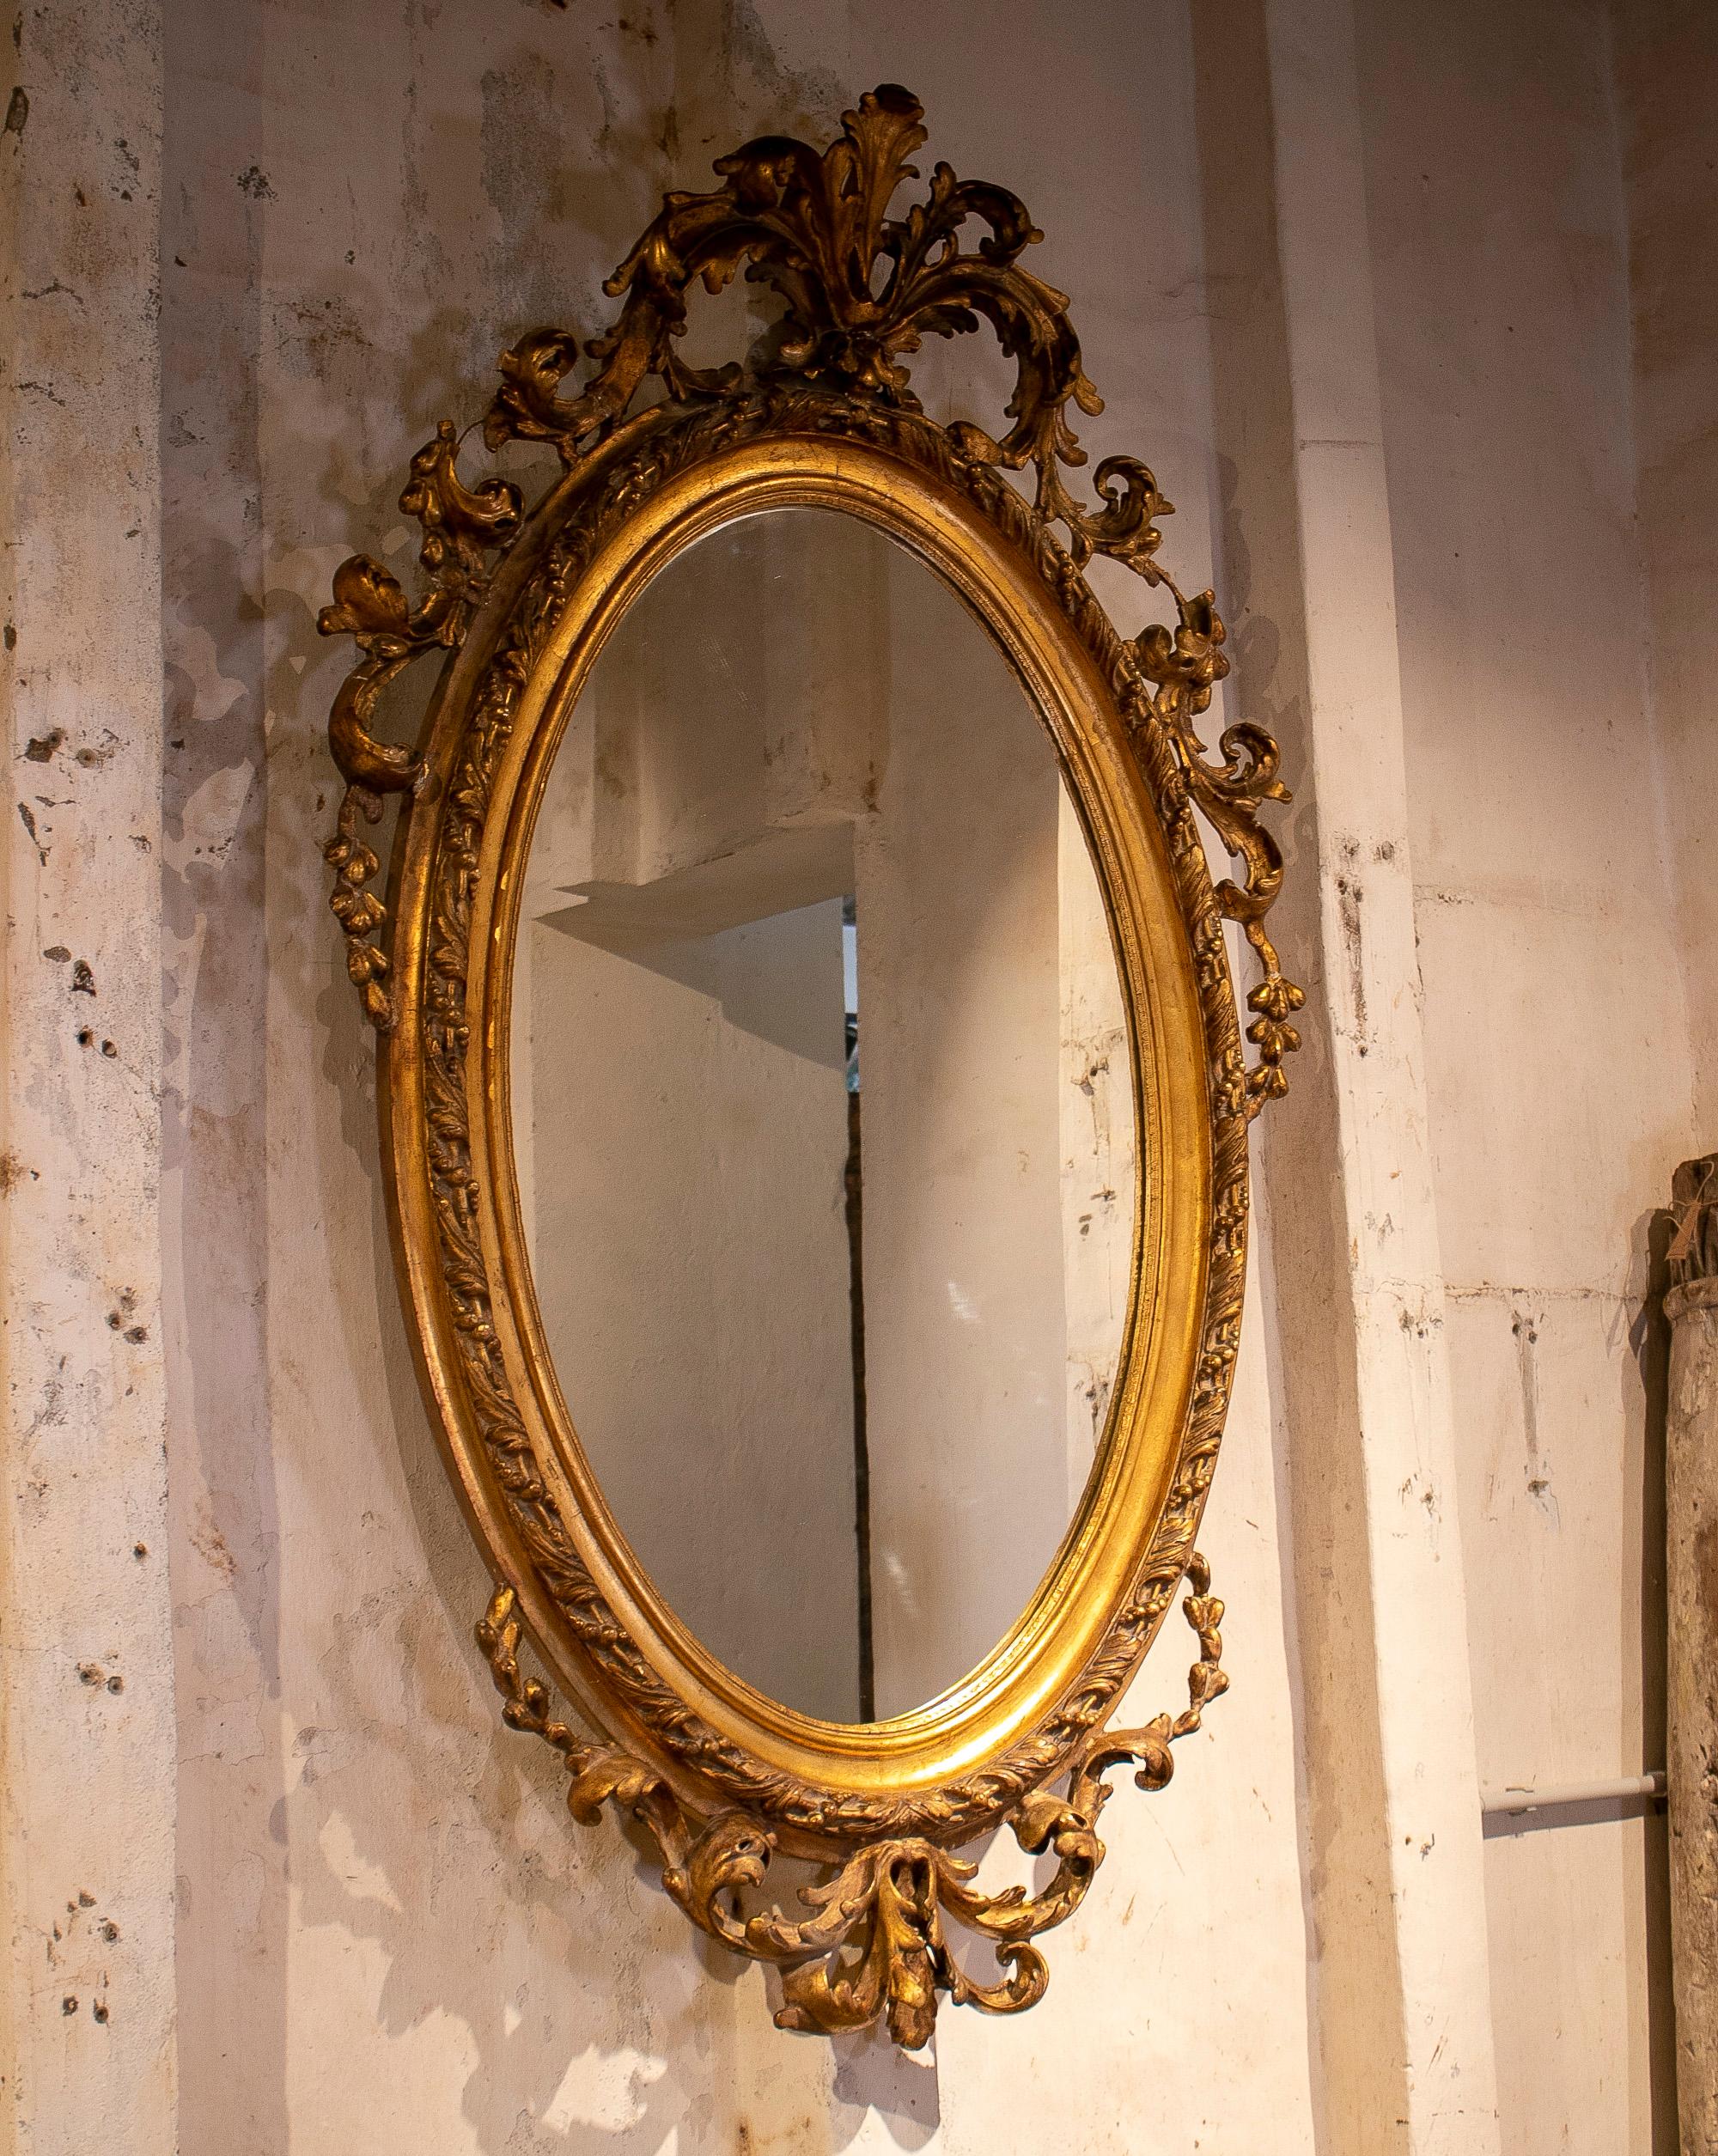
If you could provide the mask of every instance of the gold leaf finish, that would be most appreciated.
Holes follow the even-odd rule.
[[[606,288],[622,303],[613,326],[587,344],[561,327],[535,331],[505,353],[484,438],[551,444],[562,473],[529,509],[509,482],[465,483],[451,423],[417,455],[401,508],[420,523],[428,592],[416,601],[374,560],[347,561],[320,624],[360,646],[329,726],[346,791],[329,856],[350,971],[378,1034],[381,1124],[400,1283],[450,1473],[500,1586],[478,1633],[511,1725],[563,1754],[576,1818],[618,1806],[654,1837],[667,1891],[701,1930],[781,1971],[783,2026],[835,2031],[882,2021],[904,2045],[927,2040],[941,1996],[1002,2014],[1033,2004],[1047,1979],[1034,1939],[1077,1908],[1104,1854],[1095,1831],[1112,1769],[1132,1762],[1142,1788],[1168,1781],[1171,1745],[1221,1690],[1216,1603],[1193,1543],[1221,1434],[1240,1327],[1246,1249],[1247,1124],[1283,1084],[1301,1001],[1263,927],[1283,868],[1258,812],[1285,800],[1274,742],[1252,723],[1231,724],[1209,758],[1197,728],[1228,666],[1211,594],[1183,594],[1158,557],[1167,502],[1144,463],[1106,457],[1083,506],[1065,476],[1085,461],[1068,412],[1100,412],[1062,295],[1020,265],[1039,233],[1014,195],[935,167],[925,199],[893,218],[889,207],[925,137],[917,100],[887,85],[863,99],[828,150],[767,137],[718,161],[719,189],[673,195]],[[519,1215],[509,1121],[509,1014],[522,867],[551,762],[581,686],[614,622],[668,560],[734,517],[797,505],[862,516],[917,555],[984,623],[1044,717],[1089,837],[1123,979],[1141,1154],[1127,1341],[1093,1479],[1046,1580],[979,1670],[914,1714],[863,1727],[815,1722],[755,1693],[678,1624],[618,1532],[584,1458],[545,1346]],[[921,339],[991,328],[1017,369],[1002,432],[929,420],[911,393],[906,362]],[[718,291],[743,270],[783,303],[781,326],[746,365],[692,371],[675,354],[693,288]],[[1200,1650],[1185,1712],[1124,1733],[1106,1729],[1185,1575]],[[981,1893],[958,1845],[1002,1824],[1057,1869],[1042,1892]],[[1118,561],[1173,601],[1173,623],[1119,636],[1082,574],[1094,554]],[[380,697],[405,667],[434,652],[444,669],[416,746],[390,745],[375,731]],[[826,1867],[798,1914],[746,1907],[778,1851]],[[1260,964],[1246,1057],[1224,942],[1223,917],[1239,921]],[[399,795],[390,928],[365,832]],[[603,1739],[580,1736],[519,1662],[527,1630],[555,1683]],[[953,1956],[949,1925],[994,1946],[1001,1973],[981,1983]],[[1214,889],[1199,832],[1202,815],[1239,867]]]

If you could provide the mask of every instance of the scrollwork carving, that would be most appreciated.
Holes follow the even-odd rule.
[[[996,2014],[1015,2013],[1038,2002],[1048,1985],[1048,1965],[1031,1940],[1065,1921],[1081,1905],[1106,1855],[1096,1825],[1110,1793],[1107,1775],[1130,1763],[1140,1789],[1161,1791],[1173,1776],[1172,1744],[1201,1727],[1203,1711],[1228,1684],[1220,1665],[1222,1603],[1211,1594],[1209,1566],[1197,1552],[1189,1561],[1184,1610],[1201,1650],[1189,1674],[1189,1707],[1128,1732],[1094,1731],[1068,1762],[1066,1791],[1034,1790],[1006,1818],[1023,1854],[1055,1857],[1057,1871],[1039,1892],[1016,1885],[987,1894],[973,1885],[978,1867],[923,1836],[877,1839],[858,1850],[834,1877],[800,1893],[808,1915],[795,1918],[776,1906],[746,1915],[740,1897],[765,1885],[775,1838],[746,1812],[722,1812],[704,1824],[687,1815],[661,1775],[619,1750],[584,1741],[551,1714],[548,1690],[520,1666],[521,1629],[512,1588],[498,1588],[476,1631],[511,1729],[537,1736],[562,1755],[568,1775],[567,1805],[576,1819],[593,1824],[606,1802],[629,1814],[651,1835],[661,1859],[663,1886],[697,1926],[734,1951],[777,1967],[783,2001],[774,2019],[781,2028],[838,2034],[885,2022],[897,2043],[920,2049],[935,2029],[938,1995]],[[953,1957],[945,1920],[951,1919],[990,1946],[1004,1974],[996,1982],[980,1982]]]
[[[1264,802],[1286,803],[1274,742],[1251,722],[1225,730],[1220,764],[1207,761],[1194,724],[1229,668],[1211,593],[1185,597],[1157,557],[1168,502],[1147,465],[1130,456],[1107,456],[1093,474],[1098,507],[1080,504],[1063,473],[1086,462],[1068,407],[1095,417],[1104,403],[1084,371],[1066,296],[1026,270],[1020,256],[1043,237],[1017,196],[991,183],[964,182],[942,161],[934,167],[927,199],[893,218],[888,208],[926,137],[919,101],[897,85],[867,93],[824,153],[791,137],[763,137],[716,161],[724,185],[706,193],[676,192],[603,288],[623,306],[610,328],[586,342],[565,326],[537,328],[501,356],[501,384],[483,424],[491,450],[512,440],[551,444],[570,469],[629,417],[646,381],[658,380],[669,400],[694,407],[793,380],[886,408],[917,412],[905,361],[926,337],[969,333],[987,321],[1017,372],[1006,411],[1013,423],[999,438],[964,420],[947,429],[951,446],[970,463],[1035,472],[1033,515],[1043,531],[1060,525],[1074,569],[1101,554],[1169,591],[1178,624],[1147,630],[1132,648],[1197,800],[1243,873],[1219,886],[1219,904],[1241,925],[1264,972],[1247,998],[1258,1063],[1246,1081],[1248,1116],[1286,1088],[1283,1059],[1297,1047],[1301,990],[1284,977],[1263,921],[1281,886],[1282,855],[1258,817]],[[417,457],[399,507],[420,523],[430,593],[414,608],[387,569],[364,556],[344,563],[319,624],[325,634],[353,634],[366,655],[340,693],[330,737],[344,776],[363,793],[355,812],[374,824],[382,793],[410,786],[411,763],[375,740],[369,723],[381,691],[412,658],[458,647],[488,587],[487,557],[509,547],[521,525],[519,490],[497,478],[472,490],[458,477],[456,429],[446,420]],[[694,370],[676,355],[693,288],[720,293],[741,271],[777,294],[787,311],[773,352],[749,365]],[[390,1022],[378,905],[353,878],[367,856],[345,807],[328,856],[338,872],[333,904],[349,936],[349,965],[375,1023]],[[571,397],[561,389],[587,358],[595,369]],[[975,247],[962,245],[965,227],[985,228]]]

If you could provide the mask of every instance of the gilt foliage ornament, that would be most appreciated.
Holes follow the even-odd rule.
[[[1252,722],[1226,729],[1218,764],[1208,761],[1195,724],[1230,668],[1211,592],[1185,595],[1158,557],[1161,517],[1173,511],[1148,466],[1130,456],[1106,457],[1093,473],[1099,508],[1077,503],[1062,472],[1087,460],[1068,418],[1069,404],[1094,417],[1103,402],[1084,373],[1066,297],[1020,265],[1026,247],[1043,238],[1016,196],[989,183],[960,182],[945,162],[934,167],[929,200],[892,219],[887,209],[926,135],[917,100],[893,84],[866,94],[824,154],[789,137],[764,137],[716,163],[725,186],[708,193],[676,192],[603,289],[624,302],[612,326],[588,343],[561,327],[533,331],[501,356],[502,383],[482,426],[490,450],[513,440],[549,442],[570,468],[624,420],[648,380],[685,404],[747,395],[765,376],[795,378],[917,411],[905,361],[927,333],[951,337],[989,322],[1018,371],[1000,440],[965,421],[947,429],[955,450],[976,463],[1035,473],[1035,515],[1063,527],[1074,567],[1098,554],[1117,560],[1172,596],[1178,618],[1136,639],[1132,656],[1173,740],[1193,796],[1244,871],[1216,889],[1222,911],[1242,924],[1264,970],[1248,1000],[1258,1060],[1247,1079],[1249,1112],[1283,1090],[1304,993],[1283,976],[1263,921],[1282,884],[1281,850],[1258,817],[1263,802],[1288,802],[1273,740]],[[332,904],[349,940],[349,968],[375,1023],[390,1023],[381,904],[367,889],[379,866],[356,825],[379,820],[381,796],[417,784],[421,760],[374,737],[369,725],[382,691],[412,659],[457,647],[489,586],[489,556],[504,551],[521,527],[520,490],[499,478],[471,490],[458,477],[456,429],[446,420],[416,457],[399,507],[420,523],[429,593],[414,605],[387,568],[366,556],[343,563],[318,624],[324,634],[352,634],[365,655],[342,688],[331,723],[331,746],[350,789],[327,856],[338,875]],[[676,357],[693,285],[720,292],[741,269],[779,294],[788,310],[780,348],[758,366],[692,370]],[[584,357],[598,363],[578,394],[560,393]],[[989,228],[974,249],[961,245],[969,220]]]
[[[836,2032],[882,2021],[905,2046],[928,2040],[939,1998],[1013,2013],[1042,1995],[1047,1969],[1033,1940],[1078,1907],[1104,1855],[1095,1830],[1112,1769],[1130,1762],[1143,1789],[1167,1783],[1171,1747],[1221,1690],[1218,1603],[1193,1541],[1219,1442],[1238,1337],[1245,1259],[1246,1124],[1285,1085],[1303,993],[1283,975],[1264,924],[1283,867],[1260,809],[1288,800],[1270,736],[1250,722],[1228,726],[1211,757],[1197,728],[1229,666],[1211,592],[1184,594],[1159,557],[1167,501],[1145,463],[1107,456],[1082,503],[1067,475],[1086,461],[1069,412],[1100,413],[1063,297],[1021,264],[1039,234],[1014,194],[935,166],[925,199],[889,214],[925,134],[917,100],[887,85],[863,97],[827,150],[767,136],[718,161],[716,190],[673,194],[604,288],[621,306],[600,336],[538,329],[505,352],[483,440],[551,446],[564,475],[533,505],[503,477],[468,486],[458,470],[463,436],[446,420],[414,460],[400,508],[422,527],[420,596],[367,556],[343,563],[319,627],[354,637],[361,655],[335,698],[329,740],[346,788],[327,856],[351,980],[422,1120],[405,1152],[435,1248],[411,1267],[426,1352],[458,1412],[539,1608],[551,1610],[624,1739],[589,1740],[554,1714],[549,1689],[521,1670],[522,1602],[509,1569],[477,1631],[512,1727],[547,1742],[565,1761],[572,1814],[588,1822],[612,1803],[650,1834],[667,1891],[699,1929],[780,1971],[783,2026]],[[832,1788],[762,1759],[708,1722],[657,1670],[600,1586],[509,1375],[479,1216],[491,1202],[473,1129],[473,910],[485,832],[524,691],[594,552],[681,473],[752,442],[813,437],[863,445],[958,494],[1014,551],[1106,684],[1161,830],[1191,954],[1209,1100],[1211,1193],[1197,1356],[1167,1500],[1141,1537],[1130,1581],[1078,1679],[1030,1731],[956,1781],[894,1794]],[[911,388],[907,362],[926,334],[949,337],[989,326],[1016,370],[1001,432],[928,419]],[[383,693],[417,659],[454,660],[480,619],[488,624],[457,734],[438,770],[425,746],[392,745],[375,731]],[[742,271],[782,302],[781,322],[745,364],[696,370],[677,354],[694,287],[718,293]],[[1120,1733],[1106,1726],[1185,1578],[1199,1653],[1185,1712]],[[392,795],[434,823],[409,935],[417,993],[403,1003],[372,831]],[[1167,596],[1174,618],[1125,639],[1112,629],[1082,575],[1094,556],[1112,559]],[[956,1845],[1005,1822],[1026,1854],[1055,1860],[1046,1887],[982,1893]],[[831,1877],[803,1895],[806,1915],[748,1907],[782,1838],[825,1851]],[[1259,967],[1242,1052],[1221,923],[1239,923]],[[995,1948],[999,1979],[979,1982],[950,1948],[951,1922]],[[1213,889],[1198,830],[1202,815],[1237,867]],[[522,566],[497,617],[495,578],[515,549]],[[522,541],[563,497],[570,503],[540,546]]]
[[[630,1815],[650,1834],[662,1861],[664,1888],[695,1925],[738,1952],[781,1969],[784,2003],[775,2017],[781,2027],[837,2034],[885,2021],[896,2043],[920,2049],[934,2031],[938,1993],[996,2014],[1014,2013],[1037,2002],[1048,1985],[1047,1964],[1030,1940],[1062,1922],[1079,1907],[1105,1855],[1096,1828],[1114,1768],[1132,1764],[1140,1789],[1163,1789],[1174,1770],[1170,1745],[1202,1727],[1203,1710],[1229,1683],[1220,1665],[1222,1602],[1210,1594],[1209,1569],[1197,1552],[1188,1564],[1185,1613],[1200,1643],[1185,1709],[1130,1731],[1092,1730],[1068,1763],[1065,1792],[1039,1788],[1006,1814],[1006,1823],[1024,1854],[1054,1856],[1057,1869],[1039,1892],[1013,1885],[992,1895],[973,1886],[977,1866],[922,1836],[879,1839],[862,1846],[833,1879],[801,1894],[811,1915],[794,1921],[773,1908],[746,1916],[741,1891],[762,1885],[773,1851],[773,1839],[752,1814],[735,1809],[701,1822],[689,1818],[665,1780],[623,1751],[586,1741],[551,1714],[548,1690],[520,1669],[521,1634],[512,1589],[499,1588],[476,1630],[511,1728],[539,1737],[563,1756],[568,1775],[567,1805],[576,1820],[593,1824],[607,1801]],[[945,1930],[946,1915],[991,1946],[1007,1974],[1000,1983],[978,1982],[954,1958]]]

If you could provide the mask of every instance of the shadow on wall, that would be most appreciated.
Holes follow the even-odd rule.
[[[1290,1434],[1356,1416],[1352,1366],[1339,1355],[1308,1356],[1306,1343],[1329,1337],[1323,1318],[1346,1293],[1340,1191],[1320,1166],[1339,1150],[1331,1131],[1315,1128],[1316,1104],[1330,1102],[1330,1026],[1319,928],[1318,829],[1309,749],[1309,705],[1300,610],[1298,509],[1293,484],[1295,419],[1282,357],[1288,342],[1277,265],[1277,209],[1271,155],[1237,156],[1237,141],[1271,144],[1275,131],[1264,9],[1260,0],[1215,0],[1191,15],[1215,442],[1248,446],[1246,469],[1218,453],[1220,560],[1215,571],[1234,668],[1223,721],[1254,720],[1279,742],[1295,806],[1277,828],[1287,873],[1272,930],[1298,956],[1306,997],[1294,1119],[1283,1128],[1264,1118],[1254,1175],[1260,1315],[1270,1378],[1277,1518],[1286,1527],[1281,1608],[1293,1716],[1303,1918],[1309,1943],[1304,1973],[1308,2075],[1321,2140],[1333,2127],[1331,2080],[1348,2069],[1327,2037],[1320,2002],[1335,1961],[1323,1934],[1335,1882],[1345,1883],[1357,1906],[1386,1906],[1390,1894],[1375,1824],[1381,1771],[1371,1671],[1354,1669],[1343,1645],[1373,1635],[1367,1575],[1329,1538],[1329,1520],[1361,1515],[1358,1454],[1319,1447],[1316,1465]],[[1387,2070],[1376,2053],[1349,2076],[1351,2098],[1372,2118],[1395,2114]],[[1332,1742],[1333,1702],[1304,1672],[1342,1666],[1356,1710],[1339,1740]],[[1400,1978],[1392,1965],[1356,1968],[1349,1977],[1389,2014]],[[1307,1759],[1347,1756],[1341,1803],[1307,1781]],[[1323,1586],[1340,1571],[1346,1586],[1339,1602]]]
[[[1667,1577],[1666,1458],[1670,1341],[1662,1303],[1670,1283],[1668,1252],[1673,1224],[1668,1213],[1656,1207],[1636,1220],[1632,1238],[1630,1283],[1642,1282],[1642,1296],[1628,1335],[1638,1372],[1640,1395],[1631,1400],[1625,1374],[1624,1408],[1626,1428],[1640,1416],[1640,1455],[1637,1471],[1624,1482],[1637,1495],[1641,1554],[1641,1602],[1637,1620],[1624,1612],[1625,1640],[1637,1621],[1641,1675],[1641,1743],[1646,1770],[1663,1765],[1667,1757]],[[1671,1897],[1667,1817],[1660,1806],[1648,1819],[1642,1842],[1645,1937],[1630,1946],[1638,1964],[1646,1969],[1648,2057],[1644,2075],[1649,2084],[1654,2147],[1674,2148],[1678,2141],[1675,2041],[1671,1949]]]
[[[174,1085],[165,1108],[182,1185],[174,1569],[182,1721],[181,2129],[186,2156],[454,2147],[494,2156],[605,2150],[846,2149],[875,2111],[894,2146],[922,2148],[939,2126],[936,2066],[870,2037],[826,2043],[773,2031],[763,1972],[698,1940],[615,1827],[575,1828],[552,1755],[507,1733],[471,1631],[489,1587],[437,1459],[398,1308],[375,1148],[369,1036],[345,979],[320,855],[338,794],[323,730],[345,656],[320,643],[314,617],[336,562],[362,549],[407,573],[412,536],[393,506],[410,455],[442,416],[479,417],[502,346],[545,319],[594,330],[612,310],[595,289],[673,182],[699,184],[710,157],[753,129],[831,130],[852,86],[779,69],[746,7],[698,0],[588,28],[551,8],[390,12],[338,70],[308,65],[315,36],[283,3],[197,1],[174,12],[168,148],[169,375],[164,388],[177,754],[168,773]]]

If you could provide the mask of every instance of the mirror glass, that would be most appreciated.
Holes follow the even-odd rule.
[[[925,566],[874,528],[830,511],[791,509],[731,523],[673,559],[619,622],[589,674],[551,768],[530,855],[515,965],[511,1104],[523,1215],[543,1329],[573,1424],[617,1522],[677,1617],[740,1677],[788,1706],[838,1722],[884,1719],[929,1701],[981,1662],[1021,1613],[1053,1556],[1090,1473],[1123,1344],[1134,1227],[1135,1136],[1123,998],[1096,874],[1046,729],[985,630]]]

